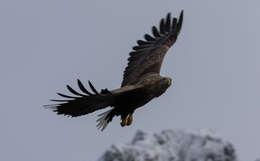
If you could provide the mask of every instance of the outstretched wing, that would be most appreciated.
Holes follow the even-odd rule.
[[[110,105],[110,102],[113,101],[113,97],[111,93],[106,89],[102,90],[101,93],[97,92],[97,91],[91,83],[89,80],[89,85],[93,93],[89,92],[83,85],[80,80],[78,80],[78,84],[80,91],[81,89],[81,94],[72,88],[68,85],[67,84],[67,89],[74,95],[72,96],[67,95],[60,93],[56,93],[60,96],[64,98],[65,99],[51,100],[52,101],[57,102],[57,104],[45,105],[45,107],[49,108],[56,112],[58,113],[56,114],[61,114],[70,116],[74,117],[90,113],[96,111],[96,110],[104,108]]]
[[[172,20],[170,13],[168,13],[165,19],[163,17],[160,22],[159,31],[154,25],[152,28],[153,37],[145,33],[144,37],[146,41],[140,40],[136,41],[138,45],[133,47],[134,51],[130,52],[130,56],[128,59],[128,65],[124,72],[124,76],[123,81],[121,86],[129,85],[133,84],[137,82],[139,78],[148,73],[160,73],[160,70],[164,56],[168,50],[176,41],[181,29],[183,20],[183,12],[182,10],[178,20],[175,16]]]
[[[110,91],[107,89],[102,89],[100,93],[93,86],[89,80],[89,84],[90,88],[91,89],[93,93],[92,93],[86,89],[83,85],[79,79],[78,81],[78,85],[81,92],[79,92],[75,90],[68,85],[67,84],[67,88],[73,95],[74,96],[64,95],[66,94],[56,93],[60,96],[64,98],[65,99],[52,100],[50,100],[58,103],[56,104],[46,105],[44,106],[51,109],[58,114],[61,114],[70,116],[75,117],[83,115],[105,108],[109,106],[115,106],[122,101],[128,99],[137,93],[141,91],[142,87],[141,85],[129,86]]]

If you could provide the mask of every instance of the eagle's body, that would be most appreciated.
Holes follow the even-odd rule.
[[[119,96],[122,98],[119,98],[111,105],[115,107],[114,108],[111,112],[116,116],[120,115],[123,121],[129,114],[130,114],[134,112],[137,108],[142,106],[149,102],[151,100],[156,97],[158,97],[165,92],[167,88],[171,85],[171,80],[170,78],[162,77],[158,74],[152,74],[146,76],[137,83],[134,85],[127,85],[121,88],[114,90],[111,91],[112,95],[115,95],[123,93],[128,93],[125,95]],[[112,120],[113,116],[111,116]]]
[[[161,19],[159,31],[154,25],[152,30],[154,37],[147,34],[144,37],[147,41],[137,40],[138,46],[133,47],[134,51],[130,53],[129,61],[124,73],[124,77],[121,88],[113,90],[103,89],[99,93],[89,81],[89,85],[93,93],[90,93],[83,85],[79,79],[78,81],[78,85],[82,93],[76,91],[67,85],[68,90],[76,96],[70,96],[59,93],[57,94],[67,99],[64,100],[52,100],[60,103],[52,105],[48,105],[48,107],[54,109],[56,113],[74,117],[83,115],[111,106],[111,109],[99,115],[97,127],[104,130],[108,123],[111,122],[114,116],[121,116],[122,121],[121,124],[123,126],[132,124],[132,115],[136,109],[144,105],[156,97],[158,97],[164,93],[171,84],[171,78],[160,76],[160,70],[164,57],[168,50],[175,42],[181,29],[183,17],[183,11],[182,11],[178,21],[176,17],[171,20],[170,14],[167,15],[166,19]]]

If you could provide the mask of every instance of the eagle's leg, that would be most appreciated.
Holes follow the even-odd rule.
[[[122,120],[120,124],[121,124],[122,128],[123,127],[127,125],[128,118],[127,120],[127,115],[123,114],[122,116],[121,114],[121,120]]]
[[[132,124],[133,118],[133,112],[132,112],[128,115],[127,120],[127,124],[125,125],[130,126]]]
[[[122,127],[126,126],[130,126],[132,123],[133,119],[133,115],[134,111],[133,111],[129,113],[129,115],[124,116],[126,115],[121,115],[121,121],[122,119],[121,124]]]

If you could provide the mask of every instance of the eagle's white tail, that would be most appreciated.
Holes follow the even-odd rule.
[[[110,121],[109,119],[111,118],[108,116],[113,109],[112,109],[110,110],[109,110],[98,115],[99,118],[96,120],[97,124],[97,126],[96,124],[97,128],[101,130],[102,131],[105,129]]]

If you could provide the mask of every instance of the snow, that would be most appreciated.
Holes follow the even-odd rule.
[[[176,130],[165,130],[158,134],[150,134],[142,131],[138,131],[131,142],[127,144],[117,144],[113,145],[102,155],[98,161],[238,161],[232,144],[222,139],[213,132],[209,130],[198,130],[194,131]]]

